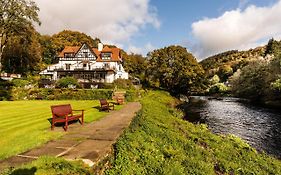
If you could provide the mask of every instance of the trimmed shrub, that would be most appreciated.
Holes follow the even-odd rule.
[[[27,80],[21,79],[13,79],[12,82],[15,87],[25,87],[25,86],[30,84],[31,83]]]
[[[134,88],[134,87],[131,80],[125,79],[118,79],[113,82],[114,87],[117,87],[119,89],[130,89]]]
[[[98,83],[98,88],[101,89],[114,89],[114,85],[111,83],[100,83],[99,85]]]
[[[78,87],[79,85],[78,80],[73,77],[64,77],[60,79],[56,82],[56,86],[60,88],[69,88],[67,87],[73,86]]]
[[[33,88],[28,90],[21,88],[13,88],[12,93],[12,99],[15,100],[33,100],[37,99],[48,100],[94,100],[102,98],[111,99],[113,91],[112,90],[102,89],[92,89],[94,90],[88,89],[77,89],[79,90],[73,89],[53,89],[37,88]]]

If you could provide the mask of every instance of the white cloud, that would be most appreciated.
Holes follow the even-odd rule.
[[[53,34],[65,29],[76,30],[83,32],[93,37],[97,37],[107,43],[116,44],[128,43],[132,37],[148,24],[152,25],[156,28],[159,28],[160,23],[157,17],[157,10],[149,5],[149,0],[76,0],[35,0],[40,9],[39,15],[42,22],[42,25],[38,29],[41,33],[48,34]]]
[[[141,47],[137,47],[133,45],[129,45],[127,51],[127,53],[142,54],[143,54],[143,49]]]
[[[249,0],[239,0],[239,5],[238,5],[240,9],[244,8],[249,2]]]
[[[129,53],[140,54],[144,56],[146,56],[148,52],[152,51],[156,49],[157,48],[150,43],[146,43],[144,47],[137,47],[133,45],[129,45],[127,51]]]
[[[196,56],[203,58],[209,55],[232,49],[247,49],[263,44],[270,38],[273,37],[275,38],[281,36],[281,0],[272,6],[268,7],[257,7],[253,5],[249,6],[243,10],[238,9],[230,11],[226,11],[222,16],[215,18],[207,18],[196,22],[192,24],[192,32],[194,36],[198,41],[197,45],[191,50],[196,54]]]

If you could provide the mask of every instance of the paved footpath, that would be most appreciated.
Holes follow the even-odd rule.
[[[62,157],[66,159],[72,160],[79,159],[92,166],[110,154],[112,150],[112,146],[117,140],[117,139],[122,133],[125,128],[127,128],[134,117],[137,111],[141,110],[141,104],[137,102],[127,103],[121,110],[116,111],[112,111],[105,117],[98,121],[83,125],[82,127],[79,123],[70,125],[68,129],[67,134],[60,139],[53,141],[51,141],[44,145],[38,148],[33,149],[24,153],[9,158],[4,160],[0,161],[0,170],[11,166],[15,167],[25,163],[31,162],[41,156],[46,155],[58,157]],[[55,132],[65,132],[59,128],[55,128]]]

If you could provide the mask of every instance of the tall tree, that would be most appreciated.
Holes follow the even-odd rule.
[[[54,48],[57,52],[60,52],[66,46],[80,46],[85,43],[89,44],[92,47],[97,47],[97,46],[100,41],[100,39],[96,38],[94,39],[84,33],[83,33],[76,31],[67,30],[63,30],[57,34],[55,34],[52,36],[52,40]]]
[[[32,26],[28,31],[25,32],[25,34],[13,36],[8,39],[7,45],[4,51],[3,56],[3,70],[10,73],[19,73],[24,75],[30,73],[38,72],[41,69],[42,65],[42,51],[41,46],[39,42],[39,35]]]
[[[3,53],[9,38],[15,35],[21,34],[27,31],[30,26],[32,26],[32,22],[40,23],[38,15],[39,8],[37,6],[34,1],[28,0],[0,0],[0,72],[2,69],[2,59]]]
[[[57,62],[55,61],[57,61],[55,57],[57,53],[57,52],[53,43],[52,38],[51,36],[47,35],[41,35],[39,41],[42,47],[42,52],[43,62],[47,64],[53,64]]]
[[[281,53],[281,41],[277,41],[272,38],[272,39],[269,40],[267,46],[266,44],[266,49],[264,55],[265,57],[267,54],[272,55],[276,57],[280,55]]]
[[[131,75],[138,78],[142,78],[144,75],[146,67],[146,60],[142,55],[136,54],[130,53],[132,54],[126,54],[124,51],[123,55],[124,63],[124,67],[127,72]]]
[[[190,53],[184,48],[180,46],[171,46],[156,50],[148,54],[148,65],[146,74],[149,82],[153,85],[166,89],[171,92],[175,94],[190,94],[190,93],[198,90],[202,84],[203,80],[202,77],[204,73],[203,68],[199,65],[194,56]]]

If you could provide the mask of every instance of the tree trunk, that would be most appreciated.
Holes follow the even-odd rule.
[[[4,50],[5,47],[7,42],[6,39],[6,34],[5,33],[1,33],[0,36],[0,74],[2,70],[2,58]]]
[[[0,73],[1,75],[2,67],[2,62],[1,64],[2,60],[2,47],[0,50]]]
[[[3,51],[2,46],[3,48],[2,44],[3,34],[1,34],[0,37],[0,74],[2,70],[2,53],[3,55],[2,49]]]

